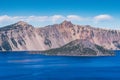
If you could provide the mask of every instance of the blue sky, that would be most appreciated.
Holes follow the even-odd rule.
[[[4,26],[9,24],[14,23],[20,20],[26,21],[27,22],[35,26],[44,26],[50,24],[63,22],[62,21],[65,19],[69,20],[76,24],[80,24],[83,25],[88,24],[92,26],[98,27],[105,28],[119,29],[120,21],[120,1],[118,0],[1,0],[0,3],[0,26]]]

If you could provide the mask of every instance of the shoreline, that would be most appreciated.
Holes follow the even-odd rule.
[[[71,56],[76,57],[102,57],[109,56],[107,57],[112,56],[116,56],[115,52],[114,51],[120,51],[120,50],[113,50],[113,51],[114,53],[110,55],[75,55],[61,54],[52,54],[44,53],[43,51],[0,51],[0,53],[6,53],[11,52],[15,53],[16,52],[16,53],[20,52],[24,52],[28,54],[38,54],[48,56],[69,56],[73,57]]]

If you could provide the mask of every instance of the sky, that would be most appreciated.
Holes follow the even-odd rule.
[[[82,25],[90,25],[94,27],[97,27],[111,29],[120,29],[120,0],[0,0],[0,27],[1,27],[18,22],[19,21],[24,21],[29,23],[36,27],[42,27],[48,25],[54,24],[56,23],[60,23],[65,20],[71,21],[72,23]]]

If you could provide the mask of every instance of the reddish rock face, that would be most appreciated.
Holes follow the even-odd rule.
[[[120,31],[114,30],[108,30],[96,28],[94,28],[88,25],[75,25],[73,24],[69,21],[65,21],[59,24],[49,25],[45,27],[39,28],[34,27],[31,25],[26,23],[26,22],[20,21],[20,22],[1,28],[0,29],[0,50],[4,51],[9,50],[15,51],[26,50],[46,50],[54,48],[58,48],[74,40],[79,39],[83,40],[87,40],[91,42],[104,47],[104,48],[116,50],[116,49],[120,49]],[[7,47],[4,46],[7,45]]]

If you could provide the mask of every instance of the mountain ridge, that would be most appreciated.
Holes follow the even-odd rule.
[[[3,31],[6,30],[4,31],[9,30],[20,28],[24,28],[28,26],[30,26],[34,27],[26,22],[22,21],[19,21],[13,24],[2,27],[0,27],[0,31]]]
[[[115,50],[120,49],[120,31],[114,30],[108,30],[97,28],[92,27],[89,25],[76,25],[71,23],[73,22],[69,21],[66,21],[66,20],[59,24],[57,24],[49,25],[41,28],[37,28],[25,22],[21,21],[17,22],[17,23],[0,28],[0,50],[5,51],[11,50],[12,51],[27,51],[34,50],[32,51],[43,50],[47,50],[55,48],[58,48],[68,43],[77,39],[89,40],[91,42],[101,46],[107,49],[110,49]],[[9,45],[6,47],[5,49],[5,45]],[[7,49],[7,48],[11,48],[9,49]]]

